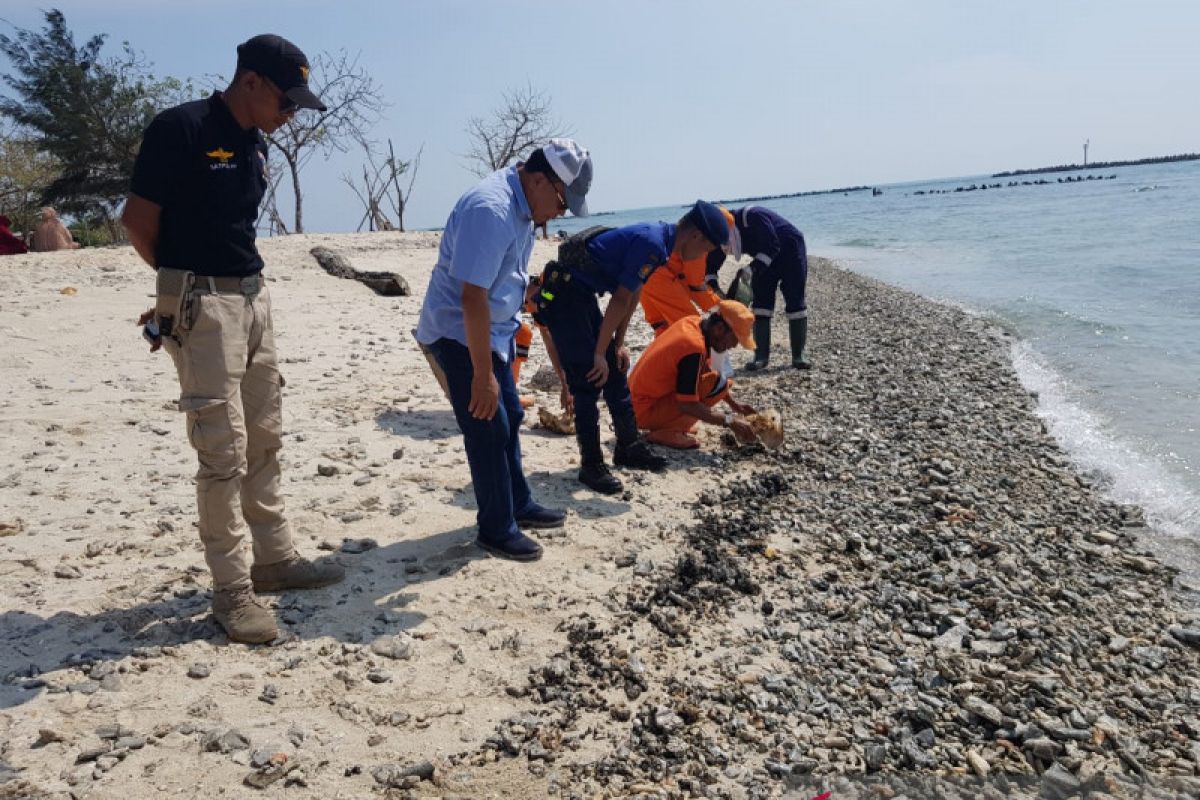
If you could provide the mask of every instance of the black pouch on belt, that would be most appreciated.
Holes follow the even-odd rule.
[[[541,315],[570,282],[573,274],[585,274],[597,272],[599,268],[587,250],[587,245],[594,237],[613,229],[605,226],[593,226],[569,236],[559,247],[558,260],[548,262],[543,270],[541,290],[533,297],[535,309],[533,315],[535,322],[545,325]]]
[[[571,281],[571,274],[561,267],[558,261],[550,261],[545,266],[540,278],[540,287],[531,299],[533,310],[532,314],[534,321],[540,325],[547,324],[542,314]]]
[[[155,318],[162,336],[171,336],[179,331],[186,330],[190,327],[188,317],[191,293],[195,282],[194,272],[165,268],[157,269]]]

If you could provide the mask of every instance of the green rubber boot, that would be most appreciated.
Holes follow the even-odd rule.
[[[753,331],[756,347],[754,359],[745,365],[744,369],[748,371],[758,371],[766,368],[769,362],[771,338],[771,317],[755,316]]]
[[[811,369],[811,363],[805,359],[804,352],[806,344],[808,324],[808,317],[789,320],[789,330],[792,359],[792,367],[796,369],[805,370]]]

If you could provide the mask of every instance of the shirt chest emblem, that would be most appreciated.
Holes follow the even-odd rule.
[[[236,153],[227,150],[221,147],[215,149],[204,153],[209,160],[209,168],[212,170],[233,169],[237,169],[237,164],[231,161]]]

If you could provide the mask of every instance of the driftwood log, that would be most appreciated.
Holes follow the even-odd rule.
[[[327,273],[336,277],[359,281],[380,295],[387,296],[411,296],[411,290],[405,279],[397,274],[388,272],[361,271],[352,267],[347,259],[340,254],[327,248],[318,246],[313,248],[310,253]]]

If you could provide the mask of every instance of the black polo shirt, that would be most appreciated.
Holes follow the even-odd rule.
[[[207,99],[183,104],[160,113],[146,130],[134,169],[131,192],[162,207],[155,266],[189,270],[201,275],[224,276],[245,276],[259,273],[264,265],[255,245],[255,225],[266,186],[266,143],[257,129],[242,130],[218,92]]]

